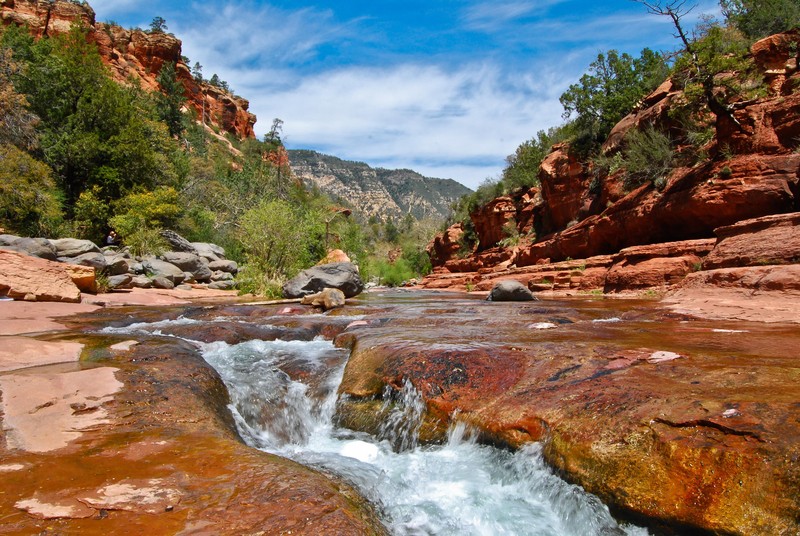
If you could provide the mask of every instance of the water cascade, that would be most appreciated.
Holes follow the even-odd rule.
[[[242,437],[252,446],[339,475],[354,484],[380,510],[392,535],[428,535],[441,534],[480,535],[647,535],[646,529],[616,523],[600,500],[556,476],[543,460],[540,444],[532,444],[513,453],[477,443],[471,429],[456,419],[445,445],[420,446],[416,439],[426,404],[411,382],[406,380],[398,391],[387,388],[380,414],[382,423],[377,437],[337,427],[334,420],[338,389],[349,353],[318,337],[312,341],[252,340],[237,344],[195,342],[205,359],[218,371],[230,391],[232,411]],[[170,325],[193,323],[187,318],[149,324],[141,323],[121,328],[107,328],[105,332],[166,334]]]

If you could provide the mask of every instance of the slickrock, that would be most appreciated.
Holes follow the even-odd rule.
[[[26,255],[11,251],[0,249],[0,295],[5,295],[15,299],[23,299],[27,301],[49,301],[79,303],[81,298],[80,290],[73,281],[64,264]]]

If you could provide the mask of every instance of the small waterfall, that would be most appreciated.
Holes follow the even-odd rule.
[[[386,389],[381,414],[383,421],[377,439],[362,433],[336,428],[332,421],[347,354],[329,341],[251,341],[230,345],[223,342],[197,343],[205,359],[219,372],[231,395],[231,409],[243,438],[252,446],[339,474],[351,482],[385,514],[385,524],[391,533],[400,536],[447,535],[484,536],[501,534],[547,536],[647,536],[647,530],[617,524],[599,499],[560,479],[545,463],[539,445],[531,445],[513,453],[477,443],[474,431],[455,416],[446,445],[418,446],[418,436],[426,408],[421,393],[406,379],[400,389]],[[139,324],[128,327],[132,333],[153,333],[168,326],[170,321],[148,325]],[[114,328],[116,333],[124,333],[126,328]]]
[[[384,390],[383,395],[384,402],[381,411],[381,417],[383,421],[380,427],[378,437],[389,442],[397,453],[414,449],[418,446],[419,430],[423,421],[426,405],[421,394],[408,379],[404,379],[401,390],[396,390],[387,385]]]

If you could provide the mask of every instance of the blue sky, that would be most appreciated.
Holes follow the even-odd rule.
[[[122,25],[147,27],[155,15],[166,19],[168,30],[183,41],[183,55],[202,64],[205,77],[216,73],[251,103],[250,110],[258,115],[257,134],[264,135],[275,116],[284,120],[283,140],[289,149],[310,149],[387,168],[410,168],[429,176],[454,179],[474,188],[485,179],[499,177],[507,156],[538,131],[560,123],[562,110],[557,97],[580,77],[599,52],[611,49],[637,54],[646,46],[657,50],[672,49],[677,45],[668,19],[647,14],[643,6],[630,0],[598,2],[579,0],[371,0],[240,0],[222,1],[90,0],[99,21],[114,21]],[[711,0],[701,0],[686,21],[690,24],[704,14],[718,15],[718,4]]]

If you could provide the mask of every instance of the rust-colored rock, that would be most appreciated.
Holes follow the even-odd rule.
[[[505,196],[494,199],[469,215],[479,239],[477,253],[495,246],[507,236],[510,229],[516,230],[516,215],[517,209],[513,200],[509,197]]]
[[[459,223],[448,227],[443,233],[437,234],[431,242],[427,245],[426,250],[434,267],[442,266],[449,260],[453,259],[461,249],[461,245],[460,241],[464,233],[461,223]]]
[[[715,231],[719,239],[713,250],[703,262],[703,270],[713,269],[774,264],[785,264],[800,263],[800,213],[796,213],[773,215],[739,222],[731,226],[719,228]]]
[[[104,345],[115,341],[93,339],[94,359],[105,366],[86,369],[82,373],[112,370],[118,389],[112,402],[94,395],[99,386],[91,380],[78,389],[87,397],[85,403],[75,399],[80,393],[70,392],[71,399],[40,389],[34,393],[42,399],[32,411],[14,412],[15,422],[25,429],[24,422],[35,424],[37,414],[61,405],[75,418],[101,417],[90,428],[83,427],[80,442],[70,438],[50,455],[15,447],[17,443],[0,441],[0,487],[0,511],[3,515],[2,533],[33,534],[54,526],[64,534],[163,534],[196,533],[228,535],[251,534],[305,534],[382,535],[387,533],[368,504],[351,486],[284,459],[245,446],[239,439],[229,413],[227,392],[218,375],[191,346],[177,340],[141,343],[121,351],[104,350]],[[3,405],[15,404],[6,390],[9,382],[29,382],[52,377],[59,386],[57,378],[68,371],[38,369],[21,374],[3,374]]]
[[[638,246],[624,249],[614,257],[614,263],[608,272],[604,288],[605,292],[615,292],[644,289],[663,289],[680,281],[688,274],[701,268],[701,258],[706,256],[713,248],[715,242],[712,238],[692,241],[665,243],[648,246]]]
[[[409,380],[423,396],[429,409],[422,439],[441,439],[451,417],[475,425],[487,440],[516,447],[534,441],[543,442],[545,458],[565,476],[619,509],[649,518],[680,533],[759,534],[792,534],[800,530],[796,515],[800,508],[796,487],[800,472],[794,460],[800,453],[800,425],[796,419],[798,388],[793,375],[795,358],[790,348],[798,342],[797,330],[762,330],[753,325],[693,322],[648,311],[643,302],[606,304],[600,317],[573,309],[574,304],[543,301],[532,305],[511,304],[469,305],[469,314],[458,317],[443,304],[437,304],[438,315],[424,313],[416,304],[411,312],[417,319],[422,313],[426,321],[414,322],[401,311],[381,309],[381,318],[392,318],[384,327],[364,326],[349,330],[338,341],[354,348],[343,377],[342,392],[351,396],[343,406],[345,423],[369,431],[376,423],[369,419],[386,386],[396,389]]]
[[[541,194],[545,201],[542,228],[544,233],[548,233],[566,228],[569,224],[577,222],[580,218],[579,211],[585,204],[584,194],[587,190],[591,182],[591,177],[581,162],[571,155],[567,144],[559,144],[554,146],[551,152],[542,162],[539,173],[541,185]]]
[[[532,245],[522,248],[515,261],[519,267],[534,264],[541,258],[560,260],[570,257],[580,258],[617,252],[626,247],[642,244],[711,237],[714,229],[745,219],[771,214],[794,211],[798,201],[797,192],[800,187],[800,153],[769,156],[738,156],[727,162],[676,171],[664,191],[659,192],[651,186],[644,185],[607,209],[601,214],[589,217],[572,227]]]
[[[29,256],[12,251],[0,249],[0,295],[6,295],[16,300],[69,302],[76,303],[80,301],[81,294],[63,263],[56,262]]]
[[[321,265],[334,263],[345,262],[351,262],[351,259],[347,256],[345,252],[339,249],[334,249],[329,251],[325,257],[316,264]]]
[[[96,272],[94,267],[88,266],[76,265],[65,263],[62,265],[70,278],[80,291],[94,294],[97,293],[97,289]]]

